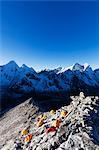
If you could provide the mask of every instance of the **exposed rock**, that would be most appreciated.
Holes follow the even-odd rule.
[[[70,97],[74,100],[70,103],[70,105],[62,107],[52,114],[49,112],[44,113],[44,115],[40,112],[39,114],[37,111],[38,118],[30,111],[30,107],[26,115],[28,120],[27,121],[25,125],[24,123],[24,128],[28,129],[30,134],[34,135],[33,136],[30,142],[26,143],[24,141],[24,136],[22,137],[20,133],[16,134],[16,138],[12,138],[10,143],[10,145],[8,140],[1,149],[2,150],[10,149],[15,150],[22,150],[20,149],[27,150],[56,150],[54,149],[61,150],[98,150],[99,138],[99,105],[98,100],[99,102],[99,97],[85,97],[83,93],[81,92],[79,96],[75,96]],[[58,128],[56,128],[56,131],[51,131],[48,133],[46,132],[47,128],[48,128],[52,127],[52,123],[57,119],[58,119],[62,120]],[[42,119],[43,117],[43,124],[41,127],[37,127],[37,123],[39,118]],[[68,112],[66,116],[64,117],[61,116],[61,111],[63,111],[63,110]],[[47,116],[47,117],[44,118],[44,116]],[[29,115],[29,120],[28,118]]]

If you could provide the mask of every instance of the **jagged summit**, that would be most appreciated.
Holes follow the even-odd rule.
[[[22,67],[23,68],[29,68],[27,65],[23,64]]]
[[[84,63],[83,65],[78,64],[80,63],[75,63],[75,64],[69,67],[64,67],[66,68],[58,67],[61,69],[57,72],[58,74],[61,73],[66,72],[68,70],[74,71],[78,71],[82,72],[86,70],[87,69],[88,71],[88,68],[91,68],[89,64],[88,66],[88,63]]]
[[[84,91],[86,95],[95,94],[93,95],[99,94],[99,69],[95,70],[92,70],[92,69],[89,65],[85,64],[86,65],[81,65],[77,63],[74,65],[64,69],[61,67],[55,68],[57,69],[48,70],[44,70],[38,73],[32,68],[30,68],[24,64],[20,67],[13,61],[12,61],[7,64],[3,66],[0,67],[1,87],[0,87],[2,91],[1,94],[1,98],[4,102],[4,97],[5,95],[9,95],[10,99],[12,99],[23,96],[23,95],[37,92],[47,94],[53,95],[52,93],[58,92],[56,93],[59,93],[54,95],[55,96],[60,97],[58,96],[64,97],[64,95],[69,94],[67,93],[77,95],[80,91]]]
[[[6,64],[13,65],[17,65],[15,61],[13,60],[10,61]]]
[[[84,69],[85,71],[87,67],[88,68],[90,65],[88,63],[84,63],[83,67],[84,65]]]
[[[6,67],[13,67],[11,68],[17,67],[18,68],[19,67],[16,62],[12,60],[13,61],[11,61],[4,65]]]
[[[72,71],[78,71],[83,72],[84,68],[84,66],[77,63],[73,66]]]
[[[35,72],[36,74],[36,71],[31,67],[26,66],[28,65],[23,64],[20,68],[25,71],[28,72]]]
[[[54,69],[50,69],[46,68],[40,71],[48,71],[48,72],[52,71],[58,74],[61,73],[62,73],[68,70],[77,71],[77,70],[81,72],[82,72],[89,69],[90,68],[91,69],[90,65],[87,64],[89,63],[86,63],[82,65],[78,64],[80,63],[75,63],[74,65],[67,67],[60,67],[60,66]],[[15,61],[13,60],[4,65],[5,66],[14,67],[12,68],[16,67],[19,67]],[[32,68],[29,67],[25,64],[24,64],[20,67],[23,68],[28,69],[32,69],[35,70],[31,67]]]
[[[62,68],[61,66],[61,68],[58,72],[58,74],[61,73],[66,72],[68,70],[72,70],[73,66],[69,66],[71,67],[66,67]]]
[[[58,68],[52,70],[56,73],[59,73],[62,69],[62,67],[56,67]]]

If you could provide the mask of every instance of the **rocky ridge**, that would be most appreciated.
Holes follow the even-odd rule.
[[[35,116],[35,114],[31,116],[30,114],[28,123],[26,126],[24,126],[24,130],[26,130],[26,134],[23,134],[21,129],[16,137],[16,138],[10,140],[13,140],[9,143],[11,144],[7,144],[1,149],[4,150],[9,150],[7,149],[14,150],[22,150],[20,149],[27,150],[56,150],[54,149],[61,150],[99,150],[98,143],[99,145],[99,97],[97,96],[91,96],[85,97],[83,93],[81,92],[79,96],[71,96],[72,101],[69,106],[64,106],[57,110],[52,110],[44,113],[40,112]],[[40,122],[42,123],[41,124],[37,125],[40,120],[44,120]],[[28,136],[32,137],[27,140]],[[58,125],[57,122],[55,125],[55,121],[58,121]],[[62,112],[66,112],[65,114]]]

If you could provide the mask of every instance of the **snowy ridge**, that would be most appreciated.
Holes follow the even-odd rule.
[[[36,91],[43,92],[58,92],[62,91],[69,92],[69,93],[74,92],[74,95],[78,90],[78,92],[83,91],[86,93],[84,94],[88,94],[93,92],[93,94],[98,93],[97,91],[99,91],[99,69],[94,70],[86,63],[83,65],[81,65],[77,63],[74,65],[67,68],[58,67],[58,68],[51,70],[45,69],[38,73],[32,68],[30,68],[24,64],[20,67],[13,61],[10,61],[9,63],[0,67],[0,74],[1,88],[4,94],[3,88],[4,90],[6,86],[6,88],[10,91],[11,91],[11,95],[14,95],[15,93],[15,98],[17,94],[24,94]]]

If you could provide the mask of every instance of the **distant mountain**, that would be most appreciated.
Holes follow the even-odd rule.
[[[63,68],[61,67],[51,70],[46,70],[48,69],[43,70],[38,73],[32,68],[30,68],[24,64],[20,67],[13,61],[11,61],[7,64],[2,66],[0,66],[0,90],[1,96],[0,100],[3,108],[3,105],[11,103],[17,99],[17,101],[24,97],[24,98],[30,95],[35,95],[39,97],[41,97],[41,95],[47,95],[52,96],[63,97],[68,94],[71,95],[78,95],[80,91],[82,91],[87,95],[99,95],[99,69],[93,70],[92,69],[88,64],[81,65],[77,63],[74,65],[67,68]]]

